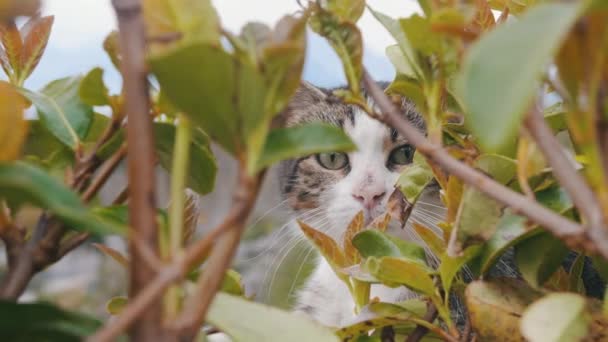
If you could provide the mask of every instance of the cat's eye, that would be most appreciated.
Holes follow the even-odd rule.
[[[348,158],[346,154],[341,152],[331,152],[327,153],[320,153],[315,156],[319,164],[323,167],[330,170],[338,170],[343,168],[348,165]]]
[[[409,145],[402,145],[392,150],[390,154],[388,159],[388,163],[394,165],[405,165],[411,163],[413,156],[414,152],[414,148]]]

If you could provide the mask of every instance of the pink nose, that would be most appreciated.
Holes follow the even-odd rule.
[[[371,210],[381,202],[384,197],[386,193],[385,191],[377,189],[366,189],[359,191],[352,194],[353,198],[362,204],[367,210]]]

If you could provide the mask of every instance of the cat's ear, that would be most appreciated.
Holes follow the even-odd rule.
[[[314,104],[327,98],[327,94],[320,89],[309,83],[305,81],[301,81],[300,86],[297,90],[293,97],[291,102],[294,107],[304,107],[309,105]]]
[[[273,123],[273,127],[282,127],[291,125],[301,121],[311,107],[327,99],[328,95],[321,89],[316,87],[308,82],[302,80],[298,88],[291,99],[286,109],[276,117]]]

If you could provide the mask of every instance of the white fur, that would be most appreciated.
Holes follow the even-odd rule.
[[[348,154],[351,170],[348,174],[325,193],[321,200],[321,205],[327,208],[327,217],[330,223],[327,233],[337,241],[341,241],[349,220],[353,218],[358,211],[365,210],[366,222],[385,211],[389,197],[392,192],[399,173],[390,170],[385,166],[390,151],[385,151],[383,147],[384,141],[390,138],[390,131],[382,124],[372,119],[363,112],[359,111],[354,113],[355,117],[355,126],[349,121],[345,122],[344,129],[357,146],[357,150]],[[354,310],[355,305],[345,284],[337,277],[329,264],[323,258],[319,257],[318,265],[302,290],[298,294],[298,304],[300,308],[312,307],[311,317],[325,325],[339,327],[352,323],[356,318]],[[371,298],[378,297],[383,301],[394,302],[411,297],[412,293],[403,287],[394,289],[379,285],[372,285]],[[366,210],[360,201],[353,197],[353,194],[375,194],[384,192],[385,195],[377,206],[370,210]]]

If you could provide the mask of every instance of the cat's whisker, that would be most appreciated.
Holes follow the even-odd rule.
[[[288,297],[292,294],[296,284],[299,276],[303,269],[303,267],[311,253],[315,251],[315,249],[311,248],[306,255],[302,260],[297,272],[290,287],[290,289],[287,294]],[[327,234],[332,233],[330,232],[337,229],[340,227],[331,227],[327,230]]]
[[[432,210],[428,210],[421,207],[414,207],[416,208],[412,211],[415,213],[422,213],[435,217],[439,219],[443,219],[444,218],[446,213],[445,212],[441,213],[436,212],[438,211]]]
[[[272,287],[279,269],[286,258],[290,253],[299,243],[307,241],[303,234],[294,234],[291,238],[281,249],[276,255],[281,257],[278,259],[278,263],[272,262],[270,267],[268,268],[264,277],[264,283],[268,278],[269,274],[271,270],[273,270],[273,274],[266,292],[266,299],[269,298]],[[320,219],[313,221],[315,222],[310,221],[310,225],[314,227],[320,225],[318,224],[326,218],[322,217]]]
[[[429,206],[442,210],[446,210],[448,209],[444,206],[435,204],[429,202],[425,202],[425,201],[419,199],[416,203],[418,205],[424,205]]]
[[[254,256],[249,258],[240,260],[240,262],[250,262],[262,256],[267,252],[271,250],[286,236],[290,240],[294,232],[291,232],[290,226],[298,219],[303,220],[307,220],[315,218],[319,216],[323,213],[323,210],[319,208],[316,208],[300,214],[287,222],[277,230],[270,235],[277,235],[268,242],[268,247],[258,253]]]

